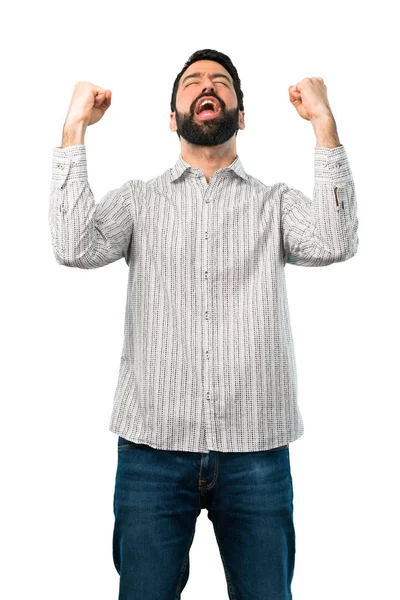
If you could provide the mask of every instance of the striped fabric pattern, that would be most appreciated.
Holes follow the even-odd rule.
[[[355,188],[345,147],[314,147],[314,190],[312,199],[281,181],[269,186],[246,173],[238,154],[230,166],[216,170],[208,184],[203,172],[184,161],[180,153],[175,165],[149,181],[130,180],[108,193],[96,204],[88,179],[86,145],[53,148],[52,178],[48,216],[55,259],[61,265],[86,269],[102,267],[123,257],[129,269],[123,346],[109,429],[125,439],[162,449],[198,452],[260,451],[291,443],[305,432],[297,401],[297,374],[285,279],[285,265],[317,267],[347,260],[355,255],[358,245],[358,224]]]

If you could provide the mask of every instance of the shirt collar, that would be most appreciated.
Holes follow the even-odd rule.
[[[184,161],[180,152],[178,158],[174,166],[170,169],[171,177],[171,182],[176,181],[183,173],[187,171],[195,175],[201,176],[203,173],[201,169],[193,167],[185,161]],[[232,171],[242,178],[246,181],[248,180],[248,176],[245,171],[242,162],[237,154],[236,157],[232,163],[227,167],[222,168],[217,170],[216,172],[227,172],[228,170]]]

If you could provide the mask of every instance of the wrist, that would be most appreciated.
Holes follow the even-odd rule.
[[[314,130],[316,137],[316,143],[317,147],[322,147],[333,148],[337,147],[341,145],[338,135],[335,120],[331,112],[326,114],[327,115],[320,116],[311,120]]]
[[[83,121],[75,121],[73,122],[65,122],[63,129],[62,140],[61,148],[74,145],[84,144],[85,133],[87,128],[87,124]]]

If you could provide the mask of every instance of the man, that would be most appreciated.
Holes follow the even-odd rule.
[[[229,57],[212,49],[193,53],[175,80],[172,93],[170,129],[179,135],[181,150],[175,165],[150,181],[130,180],[96,204],[88,181],[84,137],[87,126],[99,121],[111,104],[111,92],[85,81],[76,84],[63,131],[62,146],[53,148],[53,173],[49,218],[56,262],[69,267],[97,268],[124,257],[129,267],[124,343],[109,429],[118,435],[118,462],[114,499],[113,561],[120,576],[119,600],[179,600],[189,577],[189,554],[200,509],[206,508],[217,538],[230,600],[290,600],[295,554],[292,483],[288,444],[303,435],[303,421],[297,405],[296,367],[286,293],[284,265],[323,266],[353,258],[358,248],[356,195],[347,155],[339,141],[324,82],[320,77],[305,78],[289,89],[289,99],[301,117],[312,122],[316,137],[314,160],[315,183],[313,200],[282,182],[268,186],[246,172],[236,150],[237,132],[245,128],[243,98],[239,76]]]

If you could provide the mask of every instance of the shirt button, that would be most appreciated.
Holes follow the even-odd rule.
[[[206,399],[209,400],[210,398],[210,392],[207,392],[206,395]]]

